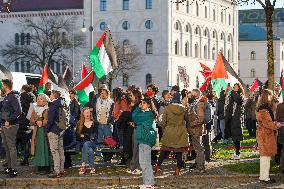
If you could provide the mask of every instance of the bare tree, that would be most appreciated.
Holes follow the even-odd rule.
[[[31,69],[42,68],[46,63],[50,64],[52,61],[57,62],[62,62],[66,63],[70,62],[70,53],[73,49],[79,47],[83,45],[84,40],[83,36],[74,34],[74,40],[72,36],[74,22],[74,18],[69,16],[69,18],[57,16],[51,16],[47,17],[42,17],[33,19],[29,18],[23,20],[19,20],[18,24],[21,29],[22,33],[29,34],[25,36],[25,44],[20,44],[13,39],[7,44],[0,48],[0,55],[5,59],[5,64],[9,67],[13,64],[22,60],[31,62]]]
[[[254,4],[259,4],[264,9],[266,21],[267,37],[267,59],[268,67],[267,71],[268,79],[268,88],[274,91],[274,75],[275,77],[274,68],[274,64],[275,56],[274,58],[273,34],[273,16],[275,7],[277,0],[228,0],[233,4],[244,6],[251,4],[256,5]],[[182,3],[182,4],[188,0],[172,0],[173,3]],[[209,0],[191,0],[191,5],[192,3],[193,2],[199,2],[203,3]]]
[[[113,81],[124,76],[125,74],[129,78],[139,71],[141,67],[141,65],[139,61],[140,52],[138,50],[135,45],[125,44],[117,44],[115,47],[117,56],[118,66],[118,67],[114,69],[111,73],[109,73],[106,79],[106,83],[108,84],[110,90],[111,88],[112,90],[112,85]]]

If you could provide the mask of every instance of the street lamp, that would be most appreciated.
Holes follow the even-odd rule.
[[[81,29],[81,32],[85,33],[87,30],[87,28],[85,26],[85,18],[83,21],[83,25]]]

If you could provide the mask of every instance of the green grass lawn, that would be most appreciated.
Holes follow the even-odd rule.
[[[248,162],[244,163],[236,163],[232,164],[224,165],[224,168],[230,171],[238,173],[249,174],[259,174],[260,169],[259,166],[259,162]],[[273,161],[271,161],[271,164],[270,173],[274,173],[275,174],[280,173],[280,166]]]
[[[228,147],[233,146],[235,145],[232,143],[228,144],[224,144],[220,142],[212,144],[212,146],[214,150],[213,157],[217,159],[230,159],[232,155],[235,151],[234,149],[228,149]],[[256,143],[256,139],[254,138],[249,137],[248,131],[246,130],[243,131],[244,139],[245,140],[241,141],[241,146],[254,146]],[[241,158],[254,158],[258,157],[258,155],[252,154],[243,154],[242,153]],[[250,148],[246,149],[241,149],[241,152],[254,152],[255,150],[255,148]]]

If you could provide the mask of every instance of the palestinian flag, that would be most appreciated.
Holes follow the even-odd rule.
[[[249,92],[251,93],[258,89],[262,86],[262,82],[258,80],[258,79],[257,77],[250,88]]]
[[[89,72],[85,64],[83,64],[82,67],[81,75],[81,79],[84,79],[89,73]]]
[[[280,82],[282,93],[282,97],[284,102],[284,83],[283,70],[281,71]]]
[[[73,82],[73,78],[72,73],[68,65],[67,65],[65,69],[64,73],[62,77],[68,87],[69,86],[72,84],[74,85]]]
[[[203,84],[200,88],[201,92],[205,91],[209,89],[209,87],[211,80],[211,76],[212,72],[210,68],[204,64],[200,63],[200,65],[203,70],[199,72],[204,76],[205,80],[205,82]]]
[[[43,94],[45,89],[45,85],[48,81],[48,65],[46,64],[43,69],[42,74],[38,88],[38,94]]]
[[[96,76],[100,79],[105,76],[112,71],[113,71],[113,69],[117,67],[117,58],[115,49],[111,38],[110,31],[111,30],[107,29],[100,38],[96,45],[96,46],[91,52],[89,56],[92,67],[95,72]]]
[[[92,85],[92,83],[94,79],[94,71],[93,69],[90,73],[86,73],[88,74],[83,78],[82,79],[74,88],[77,92],[78,99],[82,106],[86,106],[84,105],[89,102],[89,93],[93,91],[94,91],[94,89]],[[82,69],[82,74],[83,76],[83,71],[84,69]],[[84,68],[84,64],[83,63],[83,68]]]
[[[226,89],[227,88],[227,84],[226,79],[228,79],[228,75],[224,64],[223,57],[222,53],[220,52],[219,54],[213,70],[211,76],[211,82],[213,90],[214,91],[216,92],[219,97],[221,91]]]

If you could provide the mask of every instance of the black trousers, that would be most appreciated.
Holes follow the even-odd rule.
[[[164,160],[165,159],[169,156],[170,152],[171,151],[161,151],[160,154],[157,165],[161,166]],[[184,163],[182,159],[182,152],[175,152],[175,157],[177,160],[177,167],[180,168],[184,167]]]

